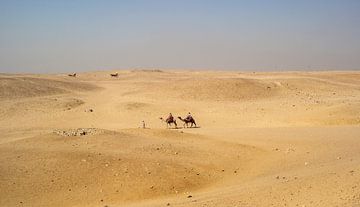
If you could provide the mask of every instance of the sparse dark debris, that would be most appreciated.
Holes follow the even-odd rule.
[[[97,134],[102,133],[102,130],[94,128],[76,128],[78,129],[61,130],[54,130],[54,133],[61,136],[68,136],[66,137],[74,136],[78,136],[93,135]]]

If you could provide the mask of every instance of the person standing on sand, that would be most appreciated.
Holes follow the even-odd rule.
[[[142,128],[145,129],[146,127],[144,119],[142,122]]]

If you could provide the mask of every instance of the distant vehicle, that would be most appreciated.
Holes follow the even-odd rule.
[[[71,74],[68,74],[69,77],[76,77],[77,74],[75,73]]]
[[[113,74],[110,74],[111,77],[118,77],[118,73],[117,72]]]

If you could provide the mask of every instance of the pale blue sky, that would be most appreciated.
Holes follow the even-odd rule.
[[[122,0],[114,1],[76,0],[0,0],[0,72],[60,72],[126,68],[209,69],[254,70],[355,70],[360,69],[360,1],[356,0],[236,0]]]

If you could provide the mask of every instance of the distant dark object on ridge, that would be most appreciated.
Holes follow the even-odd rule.
[[[117,72],[113,74],[110,74],[111,77],[118,77],[118,72]]]

